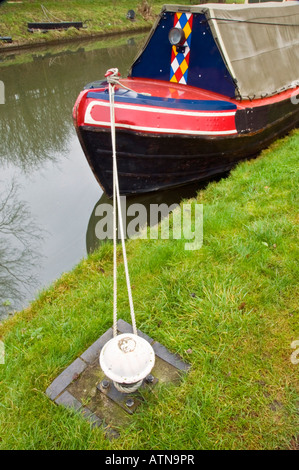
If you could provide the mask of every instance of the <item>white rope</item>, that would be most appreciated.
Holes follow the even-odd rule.
[[[45,7],[43,6],[45,5],[41,5],[41,8],[48,21],[51,22],[51,18],[48,16],[50,15],[55,19],[59,21],[57,22],[62,22],[62,20],[56,17]]]
[[[116,149],[115,118],[114,95],[114,88],[119,76],[118,69],[109,69],[105,75],[107,79],[109,87],[110,114],[112,147],[113,169],[113,277],[114,281],[113,314],[113,335],[117,336],[117,249],[117,240],[116,213],[118,210],[118,215],[122,247],[126,279],[132,325],[133,329],[133,333],[137,335],[137,330],[134,309],[132,294],[129,275],[126,251],[123,225],[122,210],[121,205],[117,170]]]
[[[142,92],[137,92],[126,86],[120,82],[119,77],[118,69],[114,68],[110,69],[109,69],[105,75],[109,84],[117,85],[127,90],[127,91],[131,91],[138,94],[147,96],[151,96],[151,94],[150,93]],[[109,74],[109,75],[106,74],[110,73]]]
[[[139,380],[141,381],[131,384],[121,384],[117,382],[113,381],[113,383],[115,387],[119,392],[124,393],[132,393],[134,392],[142,385],[143,381],[144,380]]]
[[[117,212],[116,191],[116,187],[115,178],[116,180],[115,161],[115,119],[114,96],[114,87],[110,87],[110,83],[109,86],[110,112],[111,130],[112,144],[113,166],[113,286],[114,284],[113,293],[113,337],[117,336]]]

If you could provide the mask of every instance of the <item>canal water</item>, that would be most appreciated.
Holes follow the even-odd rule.
[[[64,272],[71,269],[96,246],[95,227],[96,222],[95,208],[105,196],[90,170],[76,135],[72,121],[72,109],[77,96],[85,84],[102,78],[109,67],[118,67],[123,76],[127,75],[128,69],[144,40],[143,34],[132,37],[122,37],[105,42],[101,41],[86,42],[19,53],[0,54],[0,80],[4,85],[5,103],[0,105],[0,319],[16,310],[26,307],[39,291],[49,285]],[[182,196],[178,191],[171,191],[163,197],[171,203],[178,202]],[[195,192],[192,187],[184,194],[188,196]]]

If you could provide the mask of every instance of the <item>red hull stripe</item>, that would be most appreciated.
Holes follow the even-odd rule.
[[[235,126],[235,111],[203,112],[176,110],[170,109],[123,104],[115,103],[115,112],[116,128],[122,128],[145,132],[202,135],[229,135],[238,133]],[[85,113],[84,124],[103,127],[110,127],[110,115],[109,102],[91,100],[87,105]]]

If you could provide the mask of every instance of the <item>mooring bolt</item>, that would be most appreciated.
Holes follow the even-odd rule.
[[[133,406],[135,403],[133,399],[132,398],[128,398],[126,402],[126,406],[130,408],[133,407]]]
[[[108,389],[110,386],[110,382],[108,380],[104,379],[101,383],[102,388],[104,389]]]
[[[154,381],[154,376],[151,374],[150,374],[146,377],[145,381],[149,384],[152,384]]]

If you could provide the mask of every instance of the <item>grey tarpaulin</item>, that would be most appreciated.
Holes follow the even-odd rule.
[[[299,83],[299,1],[291,1],[281,3],[273,2],[258,4],[225,5],[221,4],[213,4],[190,6],[185,5],[186,10],[195,13],[205,13],[215,40],[230,73],[236,84],[236,95],[245,98],[258,98],[276,93]],[[163,11],[181,11],[183,5],[164,5]]]

